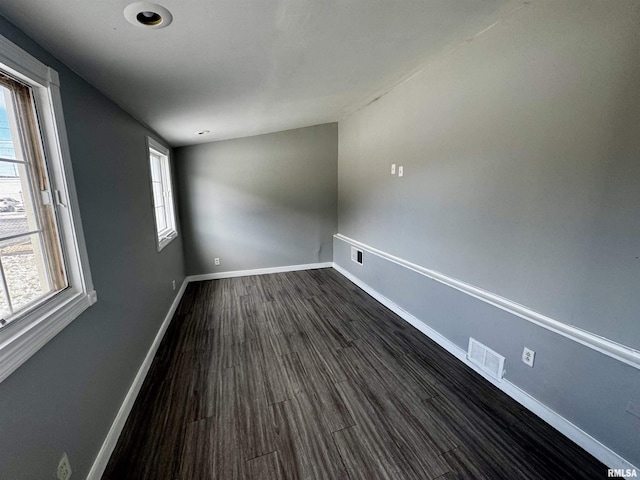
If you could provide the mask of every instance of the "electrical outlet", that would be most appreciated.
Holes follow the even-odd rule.
[[[532,350],[526,347],[525,346],[522,355],[522,362],[531,367],[534,365],[535,351]]]
[[[220,265],[220,258],[216,257],[214,260],[214,264],[217,266]]]
[[[176,288],[176,281],[174,280],[172,280],[172,288],[175,292]]]
[[[395,175],[396,171],[396,164],[392,164],[391,167],[391,175]]]
[[[398,177],[403,177],[404,173],[404,171],[403,166],[399,166],[398,169]]]
[[[67,454],[65,452],[62,457],[58,465],[56,472],[56,476],[58,480],[68,480],[71,476],[72,472]]]

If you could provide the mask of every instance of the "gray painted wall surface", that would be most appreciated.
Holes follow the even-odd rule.
[[[252,137],[224,141],[176,149],[181,215],[184,233],[185,257],[188,274],[201,274],[332,261],[332,236],[337,230],[337,124],[333,123]],[[216,267],[213,260],[217,257],[221,259],[221,265]]]
[[[363,267],[350,260],[350,244],[338,239],[334,239],[334,262],[339,265],[450,340],[466,352],[470,335],[506,357],[504,377],[635,465],[640,465],[640,453],[638,446],[639,419],[626,413],[627,401],[640,401],[640,376],[638,370],[566,338],[542,328],[459,291],[374,255],[364,252]],[[519,360],[525,345],[536,352],[534,369],[527,366]]]
[[[533,2],[450,55],[444,55],[387,95],[339,124],[339,233],[512,300],[564,323],[571,324],[640,350],[640,327],[638,323],[640,272],[640,84],[640,2],[578,1]],[[390,164],[404,165],[405,178],[389,175]]]
[[[0,479],[52,479],[63,450],[68,453],[74,478],[85,478],[104,440],[118,410],[176,294],[171,288],[171,279],[181,283],[184,277],[181,239],[175,240],[159,254],[156,249],[145,135],[152,133],[59,62],[0,16],[0,33],[59,72],[61,83],[61,93],[81,213],[93,279],[99,301],[81,315],[34,356],[0,384]]]
[[[637,289],[640,284],[640,136],[640,4],[634,2],[539,1],[530,4],[460,48],[433,61],[428,67],[372,104],[339,123],[339,233],[425,267],[493,292],[567,324],[571,324],[632,347],[640,349],[640,296]],[[353,273],[466,350],[470,334],[508,357],[507,378],[636,464],[640,464],[638,446],[639,419],[623,412],[629,399],[640,403],[640,372],[451,289],[412,277],[394,264],[371,261]],[[524,344],[536,350],[536,366],[531,370],[518,361]],[[335,244],[334,260],[341,266],[352,267],[347,251]],[[405,178],[389,175],[392,162],[405,167]]]

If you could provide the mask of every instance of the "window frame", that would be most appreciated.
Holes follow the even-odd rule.
[[[97,301],[97,295],[93,287],[74,179],[60,93],[60,80],[56,71],[38,60],[4,37],[0,35],[0,68],[8,74],[29,85],[32,89],[51,190],[51,201],[55,208],[63,259],[67,275],[68,287],[46,298],[36,307],[26,312],[0,329],[0,383],[83,312]]]
[[[157,251],[159,252],[163,249],[173,240],[178,237],[178,224],[176,214],[175,201],[175,197],[173,193],[173,184],[174,182],[171,161],[171,156],[169,148],[160,143],[151,137],[147,137],[147,157],[148,161],[152,208]],[[166,160],[166,168],[161,164],[161,177],[162,190],[165,201],[165,212],[168,208],[168,213],[165,213],[165,220],[170,220],[170,226],[160,232],[156,214],[156,204],[153,185],[156,181],[154,178],[152,164],[152,150],[161,155],[161,162]]]

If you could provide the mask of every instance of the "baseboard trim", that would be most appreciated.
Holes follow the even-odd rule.
[[[339,265],[334,263],[333,268],[353,283],[431,339],[458,359],[512,398],[545,421],[554,428],[609,467],[614,468],[632,469],[637,468],[633,465],[574,424],[557,413],[526,392],[507,380],[498,381],[488,375],[468,360],[465,351],[438,332],[430,327]]]
[[[234,271],[188,276],[184,280],[153,342],[130,387],[87,477],[87,480],[100,480],[105,470],[109,460],[113,452],[144,381],[164,335],[170,323],[189,282],[197,281],[276,273],[334,267],[333,261],[324,263],[304,264],[250,270]]]
[[[258,269],[244,270],[221,272],[188,276],[187,278],[190,282],[195,281],[202,281],[238,277],[278,273],[325,268],[329,268],[333,266],[333,262],[325,262],[323,263],[303,264],[266,268]]]
[[[151,346],[133,381],[95,460],[86,480],[100,480],[105,470],[109,460],[113,452],[147,374],[164,335],[170,323],[189,282],[187,278],[185,278],[161,325]]]
[[[434,280],[510,313],[521,318],[608,356],[640,370],[640,351],[593,333],[548,317],[510,300],[488,291],[453,278],[437,271],[431,270],[347,237],[341,234],[335,234],[334,238],[354,246]]]

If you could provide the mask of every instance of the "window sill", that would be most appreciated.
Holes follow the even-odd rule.
[[[43,306],[47,312],[36,311],[31,315],[6,326],[0,334],[0,383],[89,307],[95,303],[97,299],[95,290],[88,293],[70,291],[65,295],[61,295],[61,299],[49,302]]]
[[[177,231],[173,231],[158,241],[158,252],[159,252],[165,247],[173,240],[178,237],[178,235]]]

